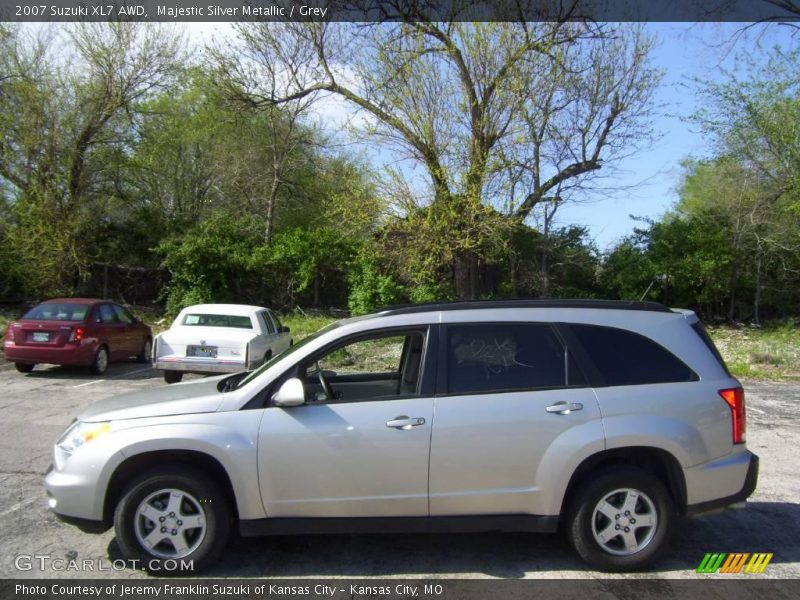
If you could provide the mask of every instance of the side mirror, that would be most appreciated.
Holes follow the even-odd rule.
[[[143,322],[142,319],[137,316],[133,316],[132,319],[133,324],[140,324]]]
[[[275,406],[284,407],[298,406],[305,403],[305,391],[304,386],[301,380],[297,378],[291,378],[284,382],[278,391],[272,396],[272,400]]]
[[[279,328],[279,332],[282,333],[290,333],[290,328],[285,326],[283,326]]]

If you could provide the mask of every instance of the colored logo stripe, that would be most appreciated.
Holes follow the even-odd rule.
[[[749,558],[749,553],[733,553],[728,555],[728,557],[721,569],[721,573],[739,573],[743,567],[747,558]]]
[[[727,554],[723,553],[707,553],[700,565],[697,569],[697,573],[713,573],[717,571],[725,558]]]
[[[743,572],[747,574],[762,574],[773,557],[773,553],[733,553],[729,554],[725,553],[707,553],[704,557],[697,569],[697,573],[711,574],[718,572],[728,574],[737,574]]]
[[[773,556],[773,553],[757,553],[752,555],[752,557],[748,565],[745,569],[744,573],[763,573]]]

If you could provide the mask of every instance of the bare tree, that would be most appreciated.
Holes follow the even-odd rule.
[[[94,146],[101,145],[116,137],[111,124],[115,117],[133,112],[136,104],[153,90],[163,85],[174,72],[181,55],[182,38],[165,27],[139,23],[113,22],[109,23],[82,23],[68,31],[83,67],[69,74],[69,88],[75,91],[74,99],[75,105],[74,141],[70,150],[69,172],[66,188],[68,197],[72,200],[78,199],[88,183],[87,156]]]
[[[14,241],[42,265],[41,276],[50,278],[53,291],[69,290],[93,253],[80,232],[93,222],[83,217],[101,211],[114,189],[115,161],[125,146],[122,121],[129,120],[139,102],[153,90],[166,83],[180,55],[180,39],[165,28],[133,23],[85,23],[68,28],[66,38],[59,35],[60,29],[48,28],[37,34],[12,30],[0,59],[0,71],[7,77],[3,84],[4,101],[0,105],[0,175],[14,199],[16,213],[26,233]]]
[[[260,110],[265,111],[268,135],[255,142],[252,147],[254,152],[261,154],[268,165],[268,175],[265,180],[258,177],[255,183],[261,191],[251,190],[247,195],[259,197],[264,221],[264,240],[268,245],[271,240],[275,225],[275,211],[281,194],[290,195],[293,187],[291,175],[303,160],[304,149],[311,148],[315,137],[303,119],[318,95],[313,93],[282,101],[280,110],[269,110],[277,104],[272,101],[275,90],[285,87],[289,80],[304,79],[303,70],[309,58],[305,45],[292,38],[275,39],[268,27],[260,26],[239,25],[237,29],[240,43],[235,49],[214,47],[211,51],[221,74],[217,82],[226,97],[245,111]],[[289,74],[282,68],[290,64],[296,71]]]
[[[424,166],[430,183],[428,198],[419,205],[428,209],[424,224],[432,225],[426,249],[453,265],[455,290],[460,297],[475,297],[478,292],[478,265],[484,248],[494,245],[498,213],[495,184],[508,179],[507,171],[523,164],[531,182],[538,180],[504,218],[514,221],[526,219],[536,205],[552,193],[634,147],[635,137],[647,133],[646,108],[658,77],[647,64],[648,43],[637,33],[626,34],[623,27],[576,22],[496,23],[431,22],[418,13],[401,13],[399,22],[359,24],[304,23],[256,24],[244,43],[252,48],[252,67],[261,70],[263,87],[248,94],[256,105],[285,105],[327,94],[337,94],[368,115],[366,133],[398,150],[403,156]]]

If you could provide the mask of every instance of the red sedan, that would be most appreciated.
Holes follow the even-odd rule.
[[[77,298],[48,300],[31,309],[19,320],[9,324],[5,339],[5,359],[14,362],[17,370],[23,373],[29,373],[37,363],[45,363],[74,366],[88,366],[93,374],[103,374],[111,361],[122,360],[135,356],[140,362],[149,363],[152,345],[152,334],[150,328],[121,306],[105,300]]]

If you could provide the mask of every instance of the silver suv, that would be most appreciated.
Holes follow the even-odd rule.
[[[113,523],[123,554],[151,571],[162,571],[164,560],[198,571],[219,557],[234,526],[244,535],[338,532],[404,532],[500,530],[552,532],[562,527],[580,556],[602,570],[633,570],[650,563],[663,549],[678,518],[744,502],[756,486],[759,459],[746,449],[744,394],[739,382],[731,376],[693,311],[667,309],[660,304],[599,301],[484,301],[401,307],[332,324],[252,372],[216,377],[134,393],[99,402],[80,415],[54,446],[54,466],[44,481],[53,512],[87,530],[104,531]]]

